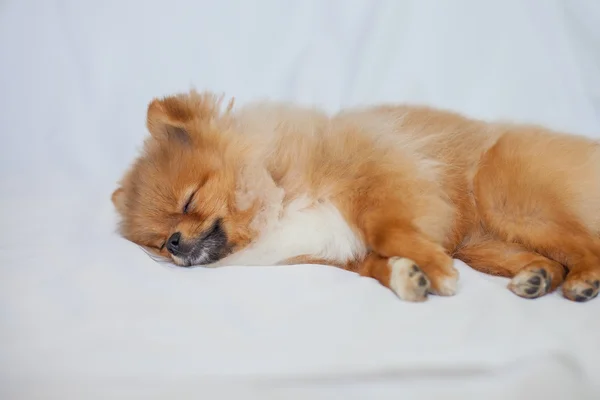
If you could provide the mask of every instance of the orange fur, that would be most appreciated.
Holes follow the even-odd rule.
[[[276,103],[255,104],[234,111],[231,105],[221,112],[220,99],[211,94],[192,92],[155,100],[149,105],[147,126],[151,134],[143,151],[112,196],[121,218],[121,232],[126,238],[180,264],[185,264],[162,246],[176,232],[196,246],[218,219],[227,235],[227,247],[218,253],[221,259],[251,247],[267,232],[284,223],[287,210],[300,201],[307,203],[297,212],[322,212],[334,221],[338,212],[362,245],[351,244],[345,251],[329,248],[318,254],[295,253],[275,263],[318,263],[343,267],[374,278],[408,300],[424,300],[423,290],[440,295],[454,295],[458,272],[452,267],[453,256],[484,272],[513,278],[508,288],[520,296],[534,298],[553,290],[564,281],[563,292],[568,299],[583,301],[596,297],[600,284],[600,144],[587,138],[553,132],[542,127],[491,123],[470,119],[452,112],[417,106],[384,106],[347,110],[330,117],[317,110]],[[192,192],[191,210],[185,213],[181,211]]]

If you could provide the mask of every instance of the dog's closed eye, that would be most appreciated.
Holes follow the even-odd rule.
[[[183,214],[187,214],[190,210],[194,196],[196,192],[193,192],[189,197],[186,202],[182,210]]]

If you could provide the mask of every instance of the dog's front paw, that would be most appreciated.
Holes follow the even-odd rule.
[[[412,259],[397,257],[392,257],[388,259],[388,263],[390,270],[390,275],[389,288],[393,291],[403,300],[415,302],[421,302],[427,300],[427,294],[431,285],[429,279],[417,264]]]

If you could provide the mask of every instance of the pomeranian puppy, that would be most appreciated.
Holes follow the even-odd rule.
[[[511,278],[508,288],[523,298],[538,298],[561,286],[565,297],[580,303],[597,297],[600,285],[600,143],[583,137],[553,132],[542,127],[482,122],[447,111],[417,106],[382,106],[345,110],[331,117],[317,110],[281,103],[254,103],[234,111],[232,102],[222,108],[222,97],[193,91],[151,101],[146,115],[149,134],[142,153],[123,178],[111,198],[120,216],[120,234],[153,254],[181,266],[319,264],[336,266],[373,278],[406,301],[424,301],[428,295],[455,295],[458,277],[453,257],[482,272]]]

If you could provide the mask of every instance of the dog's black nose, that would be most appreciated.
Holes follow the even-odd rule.
[[[181,233],[179,232],[175,232],[177,233],[172,234],[169,238],[166,245],[167,250],[171,253],[174,254],[179,250],[180,241],[181,237]]]

